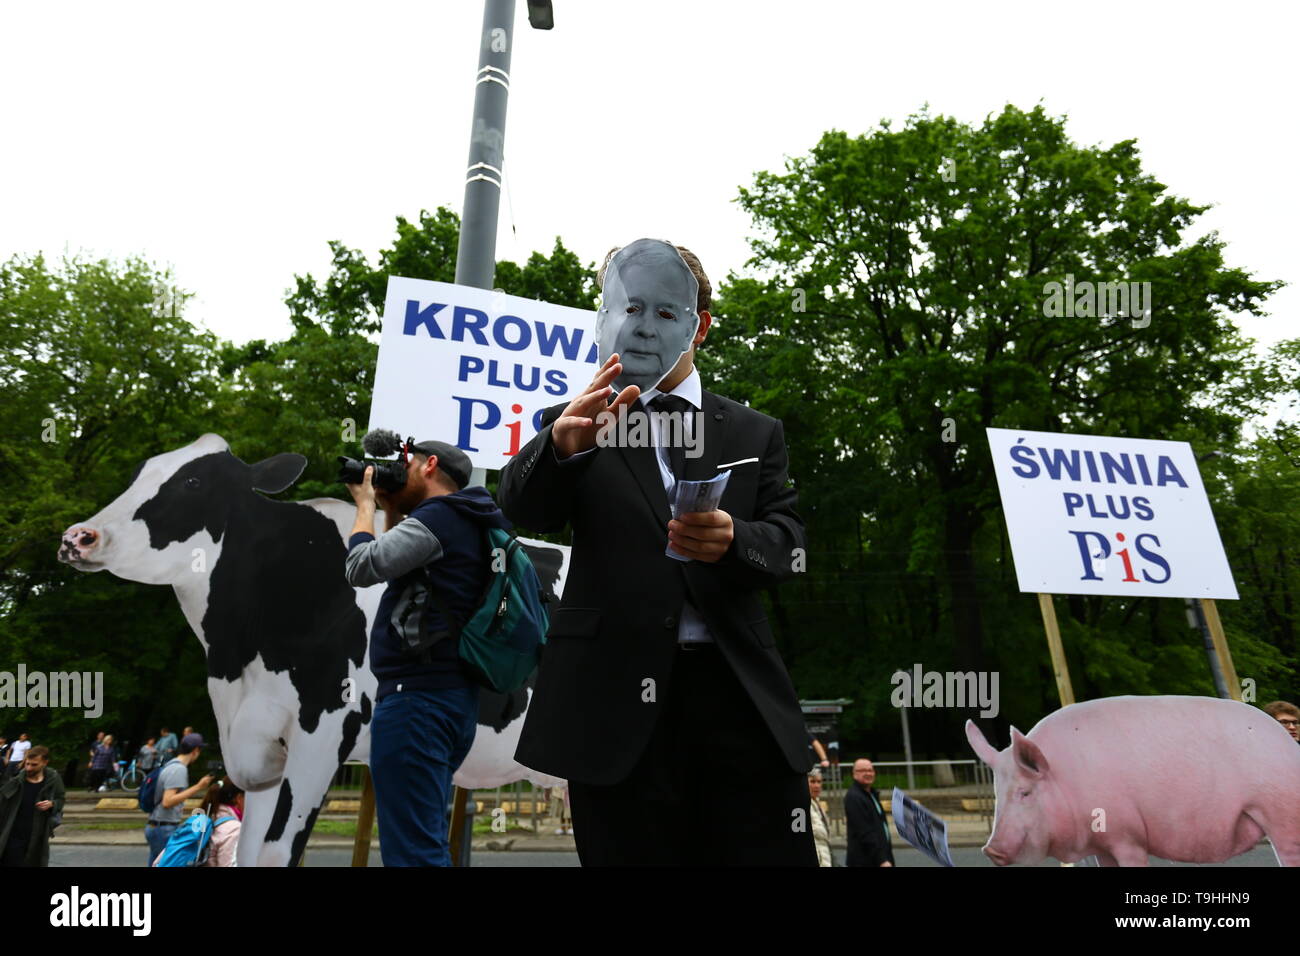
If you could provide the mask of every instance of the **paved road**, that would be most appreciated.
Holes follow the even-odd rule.
[[[59,846],[57,840],[51,846],[51,867],[90,867],[143,866],[146,851],[142,841],[141,847],[117,846],[71,845]],[[579,866],[577,853],[558,851],[511,851],[506,852],[477,851],[472,858],[472,866],[542,867],[547,866]],[[325,867],[350,865],[351,851],[346,849],[309,849],[306,856],[306,866]],[[1255,866],[1274,867],[1278,864],[1270,847],[1262,845],[1222,866]],[[952,854],[957,866],[993,866],[976,848],[956,848]],[[914,849],[894,850],[898,866],[937,866]],[[379,854],[377,850],[371,852],[370,866],[382,866]],[[1182,865],[1152,859],[1153,865]],[[843,863],[843,851],[836,851],[837,862]],[[1056,867],[1055,861],[1043,865]]]

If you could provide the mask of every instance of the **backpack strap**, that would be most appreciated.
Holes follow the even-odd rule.
[[[150,785],[153,792],[153,798],[154,802],[153,807],[149,814],[147,823],[157,823],[153,816],[157,810],[162,809],[162,798],[164,794],[158,792],[158,787],[161,782],[161,776],[164,769],[171,764],[177,761],[178,758],[170,758],[148,776],[154,777]]]

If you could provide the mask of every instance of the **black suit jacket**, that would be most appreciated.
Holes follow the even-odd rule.
[[[850,784],[844,799],[847,829],[846,866],[878,867],[885,862],[894,863],[891,841],[886,830],[887,823],[883,814],[883,805],[880,811],[866,789],[855,781]]]
[[[718,563],[680,562],[665,555],[670,510],[653,447],[604,447],[564,466],[556,462],[550,429],[565,405],[546,410],[542,429],[503,469],[498,496],[502,510],[514,523],[539,532],[554,532],[573,526],[571,562],[559,607],[552,609],[548,640],[515,758],[530,768],[585,783],[608,786],[630,774],[649,739],[672,677],[680,612],[687,598],[704,618],[721,651],[759,711],[793,772],[807,771],[807,736],[795,690],[776,648],[758,593],[791,576],[795,549],[805,549],[804,526],[794,509],[798,495],[787,484],[787,455],[780,421],[704,390],[702,456],[685,460],[685,478],[699,480],[714,477],[718,464],[758,457],[758,462],[734,467],[720,507],[734,519],[734,541]],[[654,680],[655,703],[645,702],[647,680]]]

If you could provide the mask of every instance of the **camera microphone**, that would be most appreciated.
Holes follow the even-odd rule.
[[[379,457],[386,457],[397,453],[403,445],[403,441],[395,432],[385,429],[373,429],[365,435],[362,442],[363,448],[368,455]]]

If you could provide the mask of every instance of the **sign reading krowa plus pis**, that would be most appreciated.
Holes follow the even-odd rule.
[[[370,416],[370,428],[388,428],[407,438],[445,440],[464,450],[476,467],[499,470],[539,429],[541,415],[548,406],[566,402],[588,385],[596,372],[595,313],[466,286],[394,276],[389,278]]]
[[[1184,442],[1051,433],[988,428],[988,436],[1021,592],[1236,599],[1238,595],[1191,446]]]

